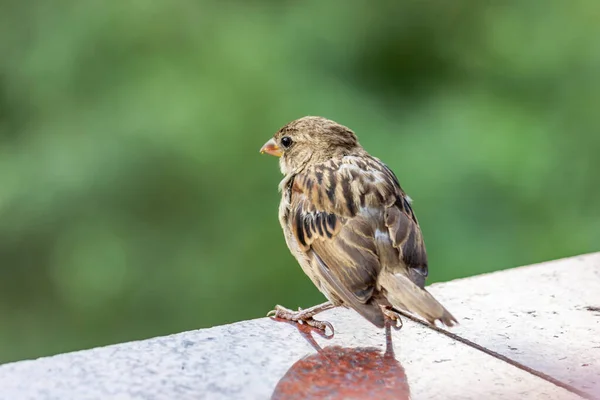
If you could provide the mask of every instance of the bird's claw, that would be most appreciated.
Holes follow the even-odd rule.
[[[268,312],[266,316],[269,317],[279,318],[283,319],[292,320],[294,320],[290,317],[293,316],[294,312],[280,305],[276,305],[274,309]]]
[[[402,319],[398,317],[394,322],[393,326],[392,324],[392,328],[393,328],[398,331],[402,329],[403,325],[403,323]]]
[[[401,318],[399,313],[398,313],[392,309],[387,307],[382,307],[383,314],[384,314],[387,319],[393,323],[394,324],[390,326],[398,331],[399,330],[403,327],[403,322]]]
[[[325,335],[325,336],[329,338],[334,336],[334,328],[332,324],[330,322],[326,321],[322,321],[316,320],[311,317],[311,318],[305,320],[301,320],[302,323],[305,324],[322,331]],[[327,329],[328,327],[331,332],[332,333],[328,334],[327,333]]]
[[[310,326],[321,331],[326,334],[328,327],[331,333],[330,335],[325,335],[328,337],[333,337],[334,333],[333,325],[330,322],[326,321],[315,320],[312,316],[307,314],[299,307],[298,311],[295,312],[280,305],[276,305],[274,310],[272,310],[267,313],[267,317],[276,318]]]

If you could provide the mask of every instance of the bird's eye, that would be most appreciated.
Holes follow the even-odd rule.
[[[291,138],[287,136],[285,136],[281,138],[281,143],[284,148],[289,148],[292,144],[293,142]]]

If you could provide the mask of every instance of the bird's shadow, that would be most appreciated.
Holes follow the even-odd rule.
[[[326,339],[331,338],[308,326],[295,324],[300,333],[317,352],[313,354],[306,356],[295,362],[278,382],[271,397],[273,400],[287,399],[410,399],[410,391],[405,371],[400,362],[395,358],[390,327],[386,325],[386,348],[384,352],[374,347],[342,347],[337,345],[321,347],[311,334],[316,332]]]

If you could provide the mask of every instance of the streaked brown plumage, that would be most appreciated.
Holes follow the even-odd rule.
[[[428,273],[427,258],[421,231],[408,198],[392,171],[378,159],[369,155],[358,142],[356,135],[348,128],[321,117],[305,117],[286,124],[260,150],[280,157],[280,169],[285,176],[280,185],[282,196],[279,211],[279,219],[285,235],[286,243],[306,274],[330,302],[304,311],[294,312],[278,306],[274,312],[276,316],[296,321],[301,320],[324,329],[328,325],[312,319],[313,315],[325,309],[340,305],[352,308],[378,327],[383,327],[390,310],[399,309],[418,314],[433,324],[437,319],[449,327],[456,323],[454,317],[423,288]]]

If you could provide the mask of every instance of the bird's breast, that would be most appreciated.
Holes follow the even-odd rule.
[[[324,294],[326,298],[336,304],[340,304],[341,302],[332,289],[321,279],[318,271],[318,267],[315,260],[305,251],[301,248],[293,232],[292,222],[289,216],[291,206],[284,192],[280,205],[279,212],[279,219],[284,235],[286,243],[291,253],[295,257],[303,271],[311,280],[320,292]]]

